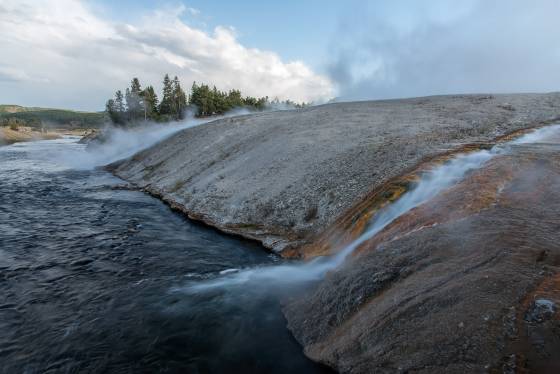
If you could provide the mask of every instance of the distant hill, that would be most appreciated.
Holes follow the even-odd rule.
[[[96,128],[101,126],[105,123],[107,119],[104,112],[86,112],[61,109],[33,107],[27,107],[16,105],[0,105],[0,123],[7,121],[11,118],[14,118],[25,123],[25,125],[33,127],[48,127],[71,128]]]

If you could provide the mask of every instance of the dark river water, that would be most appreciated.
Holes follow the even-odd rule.
[[[245,286],[197,293],[184,291],[192,284],[197,284],[243,268],[272,264],[280,261],[255,244],[222,235],[216,231],[188,221],[159,201],[140,192],[116,189],[123,182],[102,170],[76,170],[63,165],[62,151],[71,149],[70,156],[83,151],[74,138],[24,143],[0,148],[0,373],[137,373],[141,372],[186,373],[318,373],[326,370],[309,361],[287,329],[278,298]]]

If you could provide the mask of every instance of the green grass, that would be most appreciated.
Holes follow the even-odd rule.
[[[42,108],[32,107],[25,107],[17,105],[0,105],[0,121],[11,118],[15,118],[26,122],[28,126],[36,127],[45,126],[50,127],[73,128],[96,128],[101,126],[106,121],[105,112],[85,112],[61,109]]]

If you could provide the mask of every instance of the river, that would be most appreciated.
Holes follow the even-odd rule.
[[[287,329],[279,298],[247,287],[228,288],[199,293],[181,291],[190,285],[244,268],[276,264],[282,260],[265,252],[259,245],[220,234],[214,230],[192,222],[172,211],[160,201],[141,192],[118,188],[123,182],[101,169],[79,169],[70,166],[59,156],[68,150],[77,155],[84,151],[77,138],[67,137],[63,139],[22,143],[0,148],[0,332],[0,373],[85,373],[92,372],[133,373],[145,372],[186,373],[280,373],[291,372],[320,373],[326,370],[308,360]]]

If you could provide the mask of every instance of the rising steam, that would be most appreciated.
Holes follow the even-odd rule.
[[[104,129],[105,135],[105,140],[90,147],[75,147],[71,149],[65,149],[54,155],[54,161],[64,165],[71,169],[86,170],[105,165],[118,160],[129,157],[140,151],[157,143],[177,132],[182,130],[222,118],[246,114],[250,112],[242,108],[229,112],[225,116],[202,119],[198,119],[191,116],[185,120],[169,124],[147,123],[140,126],[129,128],[108,127]]]
[[[419,206],[460,181],[468,172],[479,168],[496,155],[509,152],[512,146],[521,144],[541,142],[552,136],[557,136],[560,129],[560,124],[537,130],[509,143],[498,145],[489,150],[483,150],[467,154],[461,154],[442,165],[436,167],[425,173],[413,189],[407,192],[396,201],[378,212],[372,219],[368,229],[360,237],[333,256],[318,258],[304,264],[290,264],[247,269],[234,273],[230,273],[216,279],[189,285],[180,289],[181,292],[196,293],[219,289],[239,286],[250,283],[252,288],[259,287],[264,287],[269,290],[274,287],[283,292],[291,286],[297,286],[323,278],[326,273],[335,269],[358,247],[372,238],[396,219],[414,208]]]

